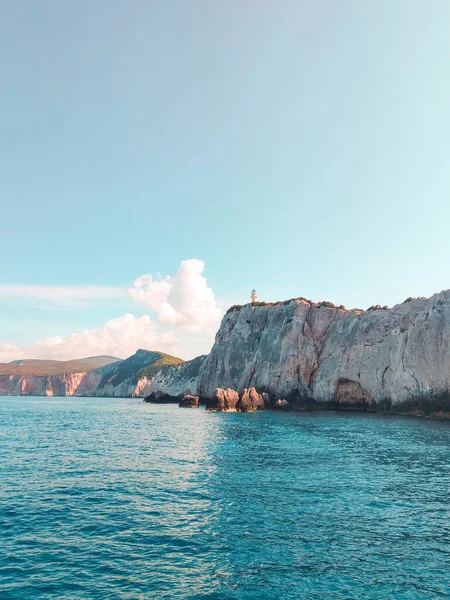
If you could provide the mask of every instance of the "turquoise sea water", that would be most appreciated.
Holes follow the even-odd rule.
[[[168,405],[156,406],[129,399],[0,398],[0,599],[216,599],[425,599],[450,597],[450,423],[414,419],[343,413],[214,413]]]

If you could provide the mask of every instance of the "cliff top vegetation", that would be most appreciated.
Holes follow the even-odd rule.
[[[132,376],[136,382],[143,377],[154,377],[159,370],[164,366],[170,365],[172,366],[185,362],[181,359],[162,352],[143,350],[142,349],[120,363],[103,377],[99,387],[101,387],[109,383],[116,386]]]
[[[347,309],[344,305],[336,305],[329,301],[314,302],[303,297],[299,297],[293,298],[284,301],[266,302],[259,301],[242,305],[233,305],[226,311],[226,315],[232,312],[238,311],[247,306],[258,307],[265,307],[286,305],[292,302],[303,302],[320,308],[322,307],[327,308],[345,310],[343,311],[358,313],[371,312],[381,310],[389,310],[389,306],[374,305],[365,310],[358,308]],[[410,297],[404,301],[404,304],[418,299]]]
[[[155,377],[160,370],[163,366],[175,366],[182,363],[186,362],[179,358],[170,355],[164,354],[159,360],[152,364],[142,369],[139,373],[139,378],[146,377],[150,378]]]
[[[60,375],[85,372],[106,366],[106,365],[121,361],[122,359],[116,357],[106,356],[98,356],[67,361],[45,360],[32,359],[28,360],[19,360],[8,363],[0,363],[0,375],[29,376],[41,376]]]

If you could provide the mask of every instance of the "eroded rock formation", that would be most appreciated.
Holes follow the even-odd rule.
[[[244,389],[236,405],[236,410],[243,412],[248,412],[265,409],[265,404],[264,400],[263,395],[258,393],[254,387],[248,389]]]
[[[236,411],[236,406],[239,401],[239,394],[235,390],[228,388],[229,389],[216,388],[213,395],[211,403],[206,406],[207,410],[215,410],[220,412],[229,411]]]
[[[189,408],[198,408],[199,406],[199,398],[198,396],[188,395],[188,394],[184,396],[182,400],[179,404],[180,407]]]
[[[291,407],[289,403],[284,399],[278,399],[274,404],[273,409],[276,410],[285,411],[290,410]]]

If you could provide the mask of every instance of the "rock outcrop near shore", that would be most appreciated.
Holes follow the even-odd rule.
[[[265,393],[259,394],[254,387],[245,390],[240,394],[231,388],[226,389],[216,388],[212,402],[207,403],[207,410],[214,410],[220,412],[230,411],[241,412],[252,412],[258,410],[262,410],[271,408],[271,404],[268,395]]]
[[[266,408],[266,404],[264,398],[268,397],[266,393],[259,394],[254,387],[249,389],[245,388],[240,397],[239,401],[236,406],[236,409],[241,412],[250,412],[258,410],[263,410]],[[267,408],[269,408],[270,406],[269,402]]]
[[[179,405],[179,407],[186,408],[199,408],[199,398],[200,397],[187,394],[183,398]]]
[[[162,380],[158,375],[152,384],[152,392],[160,390],[169,396],[179,397],[185,393],[193,393],[208,401],[215,401],[217,388],[233,390],[241,397],[250,388],[255,388],[258,394],[267,393],[272,405],[279,399],[285,399],[294,410],[308,407],[373,410],[404,413],[450,414],[450,290],[429,298],[411,299],[390,309],[376,306],[366,311],[351,311],[325,303],[314,303],[301,299],[267,305],[248,305],[231,310],[225,315],[210,355],[201,358],[197,377],[186,378],[183,372],[185,365],[166,371]]]
[[[211,404],[206,407],[210,410],[215,410],[221,412],[232,411],[236,411],[236,406],[239,401],[239,394],[234,390],[230,388],[226,389],[217,388],[214,393],[213,400]]]

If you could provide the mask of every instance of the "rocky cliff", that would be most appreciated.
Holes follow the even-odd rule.
[[[88,395],[92,394],[97,387],[107,371],[111,369],[111,364],[107,366],[85,372],[67,373],[56,375],[0,375],[0,395],[63,396],[73,396]]]
[[[161,352],[140,349],[135,354],[115,365],[113,369],[105,373],[92,395],[110,397],[144,397],[151,393],[150,387],[155,377],[162,369],[170,367],[174,368],[183,364],[183,360]]]
[[[317,304],[303,298],[269,305],[248,305],[231,310],[225,315],[210,355],[202,360],[196,380],[186,377],[183,368],[166,372],[163,378],[158,376],[150,387],[153,393],[159,391],[170,396],[192,393],[211,400],[217,388],[231,388],[242,394],[245,388],[255,387],[260,392],[267,392],[272,402],[279,398],[287,398],[294,408],[310,407],[357,408],[402,412],[450,413],[450,290],[429,298],[411,299],[390,309],[377,306],[365,311],[349,311],[326,302]]]
[[[150,384],[147,397],[148,401],[158,401],[158,399],[166,401],[173,401],[181,399],[185,395],[197,395],[200,369],[207,358],[205,354],[194,359],[175,366],[169,366],[162,368]]]

